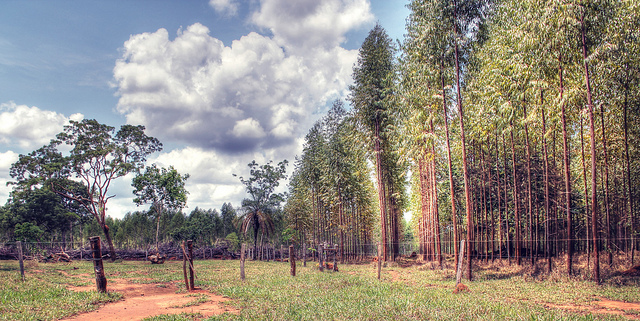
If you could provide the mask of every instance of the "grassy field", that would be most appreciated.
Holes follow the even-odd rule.
[[[239,310],[241,314],[221,314],[208,320],[235,320],[256,319],[279,320],[512,320],[613,320],[640,319],[640,313],[637,309],[603,308],[598,303],[604,300],[640,302],[640,281],[636,278],[609,277],[600,287],[592,282],[553,274],[541,277],[515,267],[498,264],[484,267],[477,272],[473,282],[466,282],[471,292],[453,294],[455,279],[453,270],[432,269],[431,265],[388,266],[383,269],[382,281],[377,280],[374,264],[340,265],[340,272],[319,272],[311,261],[304,267],[299,263],[296,277],[289,276],[289,263],[246,261],[246,281],[239,281],[239,261],[195,261],[197,287],[231,298],[227,304]],[[92,285],[86,278],[93,270],[90,262],[75,262],[68,264],[27,264],[26,282],[21,281],[17,261],[0,261],[0,320],[53,320],[96,309],[103,304],[122,299],[119,293],[99,294],[92,292],[73,292],[66,288],[73,286]],[[152,283],[174,282],[180,286],[178,291],[184,291],[181,262],[169,262],[163,265],[152,265],[142,262],[104,262],[107,278],[129,279],[133,282]],[[149,320],[189,320],[200,319],[198,314],[186,314],[156,316]],[[84,279],[74,276],[85,275]]]

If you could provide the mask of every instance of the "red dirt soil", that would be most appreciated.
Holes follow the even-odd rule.
[[[141,320],[148,317],[166,314],[195,313],[199,314],[204,318],[225,313],[237,314],[239,311],[223,303],[231,300],[202,290],[197,289],[189,293],[175,293],[178,289],[174,283],[150,284],[133,284],[121,279],[109,279],[107,287],[109,292],[123,293],[124,299],[114,303],[106,304],[95,311],[77,315],[67,319],[76,321],[89,320]],[[203,295],[207,296],[208,301],[200,304],[184,307],[185,304],[198,300]],[[95,291],[95,285],[84,287],[70,287],[69,289],[75,291]],[[199,296],[188,296],[195,293]]]

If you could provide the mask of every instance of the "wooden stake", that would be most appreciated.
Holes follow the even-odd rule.
[[[306,245],[307,244],[303,243],[303,267],[306,267],[306,255],[307,257],[306,250]]]
[[[321,244],[320,243],[318,252],[319,258],[319,269],[322,273],[324,270],[324,266],[323,253],[324,253],[323,249],[323,245]]]
[[[187,276],[186,267],[187,258],[186,243],[185,241],[182,242],[183,258],[183,273],[185,285],[185,289],[186,288],[188,292],[190,288],[189,283]]]
[[[295,246],[291,245],[289,247],[289,258],[291,269],[291,276],[295,276],[296,274],[296,267],[295,258],[294,247]]]
[[[378,250],[377,271],[377,277],[379,281],[381,278],[381,272],[382,250],[382,246],[380,242],[377,243]]]
[[[193,255],[193,247],[192,240],[187,240],[187,244],[189,257],[189,275],[190,285],[189,290],[193,290],[195,289],[194,282],[194,276]]]
[[[24,272],[23,255],[23,251],[21,241],[17,241],[17,246],[19,258],[19,264],[21,276],[23,281],[25,280]]]
[[[335,251],[333,253],[333,269],[332,269],[335,273],[338,269],[337,266],[336,255],[337,257],[338,248],[336,244],[334,247]]]
[[[243,243],[241,247],[240,267],[240,277],[243,282],[245,279],[245,258],[246,244]]]
[[[460,282],[461,284],[462,273],[462,269],[464,257],[465,247],[465,240],[461,240],[460,245],[460,251],[457,269],[456,278],[456,287]]]
[[[101,293],[107,293],[107,281],[104,272],[101,250],[101,242],[99,236],[94,236],[89,239],[92,251],[92,255],[93,259],[96,281],[97,291]]]

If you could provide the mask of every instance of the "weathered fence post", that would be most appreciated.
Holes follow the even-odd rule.
[[[338,251],[338,247],[336,243],[334,246],[334,248],[335,250],[333,254],[333,270],[334,272],[338,271],[336,258]]]
[[[193,244],[192,240],[187,240],[187,244],[189,257],[189,275],[190,285],[189,290],[193,290],[195,289],[194,282],[194,275],[193,254]]]
[[[97,291],[101,293],[107,293],[107,281],[105,276],[102,258],[100,236],[94,236],[89,239],[92,252],[93,261],[96,280]]]
[[[23,256],[23,252],[22,245],[21,241],[17,241],[17,245],[19,260],[19,264],[21,276],[23,281],[25,280],[24,271]]]
[[[245,279],[245,259],[246,255],[245,254],[246,248],[246,244],[243,243],[241,247],[240,266],[240,277],[243,282]]]
[[[294,247],[295,246],[291,245],[289,247],[289,258],[291,269],[291,276],[295,276],[296,274],[296,269],[295,256]]]
[[[382,246],[379,241],[377,244],[377,266],[377,277],[379,281],[381,277],[381,270],[382,262],[381,264],[382,256]]]
[[[456,286],[461,282],[462,274],[462,269],[464,257],[465,247],[465,240],[461,240],[460,245],[460,251],[458,264],[457,268],[456,279]]]
[[[307,257],[306,249],[306,245],[307,244],[303,243],[303,250],[302,248],[303,256],[302,254],[303,258],[303,267],[306,267],[306,255]]]
[[[318,252],[319,260],[319,269],[322,273],[324,271],[324,267],[323,254],[324,252],[322,243],[321,245],[320,243]]]
[[[186,266],[187,258],[186,243],[187,242],[183,240],[182,244],[183,258],[183,273],[185,285],[185,289],[186,288],[188,292],[190,288],[189,283],[187,276]]]

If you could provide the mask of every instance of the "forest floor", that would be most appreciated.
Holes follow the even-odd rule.
[[[239,260],[217,260],[195,261],[197,290],[189,292],[185,288],[181,262],[170,261],[158,266],[140,261],[104,262],[108,293],[100,294],[96,292],[92,262],[52,263],[26,263],[26,281],[21,281],[17,261],[0,261],[0,320],[243,320],[250,319],[381,320],[400,319],[404,320],[445,319],[471,320],[486,319],[534,320],[541,319],[602,320],[640,320],[640,277],[622,274],[603,266],[603,281],[600,286],[589,280],[585,262],[576,259],[576,268],[584,277],[565,277],[560,265],[550,274],[544,273],[544,261],[535,266],[509,264],[505,261],[479,262],[474,265],[474,281],[462,280],[469,290],[454,295],[455,279],[452,259],[448,258],[441,269],[433,262],[422,262],[416,259],[403,259],[383,265],[381,279],[377,279],[376,263],[338,265],[340,272],[319,272],[316,263],[310,261],[305,268],[298,261],[296,277],[289,276],[289,263],[246,261],[246,281],[239,280]],[[619,271],[625,270],[621,264]]]

